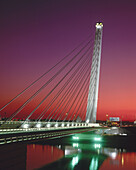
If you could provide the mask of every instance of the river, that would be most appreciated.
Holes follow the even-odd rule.
[[[47,141],[41,141],[33,143],[27,143],[23,144],[21,143],[4,145],[0,146],[0,169],[5,170],[35,170],[33,169],[42,170],[53,170],[51,169],[60,170],[102,170],[132,170],[136,170],[136,155],[135,136],[102,136],[95,134],[90,131],[84,133],[71,135],[66,137],[55,139]]]

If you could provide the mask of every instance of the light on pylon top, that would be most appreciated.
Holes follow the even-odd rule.
[[[103,27],[103,24],[101,23],[96,23],[96,28],[100,28],[99,29]]]

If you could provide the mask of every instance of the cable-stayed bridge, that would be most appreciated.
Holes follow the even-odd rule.
[[[0,110],[3,121],[0,122],[0,126],[1,132],[4,135],[10,134],[13,138],[13,134],[28,132],[35,135],[31,138],[35,138],[36,133],[48,131],[61,130],[66,131],[69,129],[73,130],[73,128],[80,129],[94,127],[98,127],[99,125],[95,123],[96,121],[97,104],[98,96],[99,79],[100,69],[101,50],[102,38],[102,32],[103,26],[101,22],[96,24],[95,40],[90,36],[76,47],[67,55],[63,58],[57,63],[34,81],[27,87],[24,89],[16,96],[3,106]],[[25,139],[23,137],[21,140]]]

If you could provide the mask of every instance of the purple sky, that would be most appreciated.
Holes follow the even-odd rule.
[[[0,56],[1,60],[0,65],[0,76],[1,80],[0,87],[0,104],[1,106],[6,103],[14,96],[62,58],[89,35],[95,33],[95,23],[100,21],[104,24],[103,33],[102,56],[99,101],[98,106],[98,119],[106,119],[105,115],[107,113],[111,116],[116,116],[120,115],[125,120],[131,120],[135,119],[136,113],[136,88],[135,90],[136,84],[136,36],[135,32],[136,24],[136,0],[116,0],[112,1],[108,0],[19,0],[0,0]]]

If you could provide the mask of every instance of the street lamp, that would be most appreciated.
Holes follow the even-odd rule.
[[[108,117],[110,115],[106,114],[106,123],[107,125]]]
[[[106,120],[108,120],[108,114],[106,114]]]

